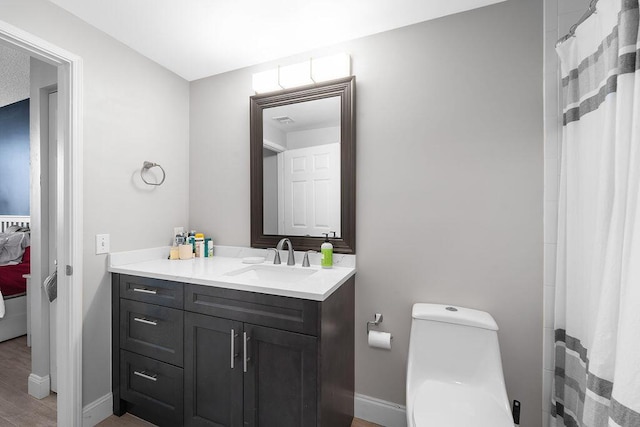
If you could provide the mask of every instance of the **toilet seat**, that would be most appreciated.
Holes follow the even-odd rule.
[[[501,402],[495,397],[486,391],[477,387],[464,384],[428,380],[421,385],[415,396],[413,403],[413,421],[415,427],[430,427],[434,426],[451,427],[513,427],[514,423],[507,402]]]

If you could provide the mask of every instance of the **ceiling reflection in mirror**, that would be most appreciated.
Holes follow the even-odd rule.
[[[336,232],[336,237],[341,237],[341,184],[340,177],[341,100],[339,96],[330,97],[263,109],[263,226],[265,235],[313,236]]]

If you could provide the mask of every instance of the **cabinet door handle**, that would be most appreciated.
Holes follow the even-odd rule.
[[[145,372],[134,371],[134,375],[136,375],[145,379],[156,382],[157,380],[157,374],[155,374],[149,375]]]
[[[143,318],[134,317],[134,321],[154,326],[157,326],[157,321],[150,320]]]
[[[156,295],[157,293],[157,291],[144,288],[133,288],[133,291],[143,293]]]
[[[248,356],[248,342],[250,339],[250,337],[248,337],[246,332],[243,332],[243,372],[246,373],[247,371],[248,362],[250,359]]]
[[[234,369],[235,365],[235,360],[234,360],[238,355],[235,351],[235,340],[238,336],[239,335],[235,333],[234,329],[231,329],[231,334],[230,332],[231,337],[230,348],[231,348],[230,361],[230,365],[231,369]]]

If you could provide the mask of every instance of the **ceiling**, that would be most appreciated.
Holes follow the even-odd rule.
[[[6,47],[0,44],[0,107],[4,106],[29,98],[30,94],[30,56],[10,47]]]
[[[500,2],[505,0],[133,0],[49,0],[189,81],[329,46],[349,40]]]
[[[264,126],[270,126],[279,130],[284,133],[302,131],[321,128],[332,127],[339,127],[341,118],[340,111],[341,111],[340,98],[338,96],[291,104],[263,109],[263,122]],[[275,119],[285,117],[291,119],[291,122],[280,122]]]

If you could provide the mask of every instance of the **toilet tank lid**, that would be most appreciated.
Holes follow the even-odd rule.
[[[456,306],[437,304],[421,303],[417,303],[413,305],[412,316],[415,319],[436,321],[486,329],[496,331],[499,329],[497,324],[493,318],[489,313],[477,310]]]

